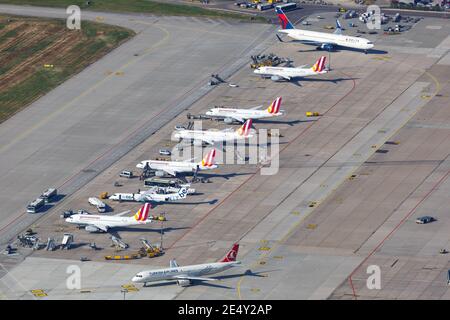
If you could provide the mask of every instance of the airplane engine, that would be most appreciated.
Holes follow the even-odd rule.
[[[283,79],[281,77],[274,75],[272,77],[271,75],[271,80],[274,81],[280,81]]]
[[[225,117],[227,118],[224,118],[224,123],[228,124],[232,124],[234,121],[234,119],[229,117]]]
[[[322,44],[318,47],[322,50],[326,50],[329,51],[333,50],[333,45],[329,44]]]
[[[88,232],[93,233],[101,231],[101,230],[94,226],[89,226],[89,225],[85,227],[85,230]]]
[[[199,140],[194,140],[193,143],[194,146],[201,147],[203,146],[203,141]]]
[[[163,177],[165,174],[165,172],[160,170],[156,171],[155,172],[155,176],[159,177]]]
[[[184,280],[177,280],[177,284],[180,286],[185,287],[189,286],[192,283],[190,282],[192,281],[188,280],[182,279]]]

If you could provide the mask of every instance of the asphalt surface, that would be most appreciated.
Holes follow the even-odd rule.
[[[61,195],[69,196],[113,163],[210,90],[207,84],[212,73],[218,73],[225,78],[247,63],[248,55],[258,53],[265,48],[265,39],[271,38],[270,25],[256,24],[245,25],[230,21],[177,17],[154,17],[145,15],[106,14],[82,12],[82,18],[120,25],[135,30],[138,35],[103,59],[89,67],[5,122],[0,127],[0,187],[3,191],[0,197],[0,243],[4,244],[43,214],[31,215],[25,213],[26,205],[50,187],[57,187]],[[14,14],[51,17],[65,17],[65,10],[33,7],[20,7],[1,5],[0,12]]]

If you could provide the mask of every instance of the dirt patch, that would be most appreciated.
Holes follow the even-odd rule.
[[[0,68],[0,123],[55,87],[71,76],[97,60],[134,34],[131,30],[102,24],[85,22],[81,30],[70,30],[66,28],[64,21],[59,20],[5,16],[0,16],[0,59],[1,63]]]

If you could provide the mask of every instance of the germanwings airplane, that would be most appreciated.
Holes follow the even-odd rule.
[[[252,119],[248,119],[240,128],[235,131],[225,130],[218,131],[206,130],[188,130],[184,129],[176,131],[172,136],[179,141],[184,140],[188,140],[192,141],[196,144],[205,142],[206,143],[212,145],[217,142],[234,141],[241,140],[253,137],[253,134],[250,133],[252,123]]]
[[[203,276],[218,273],[240,264],[236,259],[238,252],[239,244],[234,244],[232,248],[223,259],[215,263],[211,263],[195,265],[185,266],[182,267],[177,264],[175,260],[170,260],[170,267],[168,268],[146,271],[138,272],[131,280],[136,283],[144,283],[144,288],[148,282],[168,280],[175,280],[179,286],[189,286],[193,280],[202,281],[217,281],[218,279],[206,277]]]
[[[175,177],[179,173],[187,173],[214,169],[218,167],[214,162],[214,160],[216,153],[216,149],[211,149],[201,162],[197,163],[189,161],[168,161],[150,160],[146,160],[142,161],[135,166],[142,169],[146,167],[146,164],[151,169],[165,172]]]
[[[256,107],[249,109],[228,108],[224,107],[219,107],[213,108],[206,112],[206,115],[214,117],[223,118],[225,123],[232,123],[233,121],[237,121],[243,123],[248,119],[259,119],[280,116],[284,114],[280,110],[282,99],[281,97],[277,97],[270,105],[266,110],[258,110],[261,106]]]
[[[301,42],[307,44],[317,45],[319,49],[331,50],[337,47],[344,47],[362,50],[366,53],[370,49],[374,47],[374,43],[367,39],[358,37],[349,36],[341,34],[342,30],[338,21],[337,22],[337,28],[335,33],[328,33],[296,29],[284,13],[280,8],[276,8],[276,12],[278,16],[282,29],[277,31],[286,34],[293,39]]]
[[[82,214],[76,214],[71,216],[66,219],[66,222],[80,226],[84,226],[86,231],[91,232],[108,232],[109,228],[119,227],[123,227],[139,225],[143,225],[149,223],[153,221],[153,219],[148,219],[149,211],[151,207],[150,204],[147,203],[143,205],[133,217],[121,217],[120,214],[113,216],[100,215]]]
[[[170,193],[166,194],[162,193],[157,193],[155,189],[151,187],[151,189],[137,193],[115,193],[109,197],[110,200],[121,201],[149,202],[170,202],[185,199],[188,193],[187,188],[180,188],[178,192]]]
[[[299,78],[303,77],[319,75],[327,73],[325,66],[326,57],[322,55],[313,66],[309,68],[305,66],[297,67],[270,67],[266,66],[255,69],[254,73],[261,75],[263,77],[270,77],[274,81],[288,80],[289,81],[294,78]]]

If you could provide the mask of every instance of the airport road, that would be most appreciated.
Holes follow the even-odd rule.
[[[82,12],[82,18],[120,25],[136,30],[137,36],[66,82],[0,126],[0,182],[2,193],[0,197],[0,243],[4,243],[37,218],[24,213],[26,205],[48,187],[58,187],[61,194],[70,195],[141,142],[211,89],[207,84],[210,74],[218,73],[226,78],[246,63],[249,55],[264,50],[272,26],[260,24],[245,25],[231,21],[177,17],[162,17]],[[64,10],[32,7],[21,7],[1,5],[0,12],[14,14],[49,17],[66,17]]]

